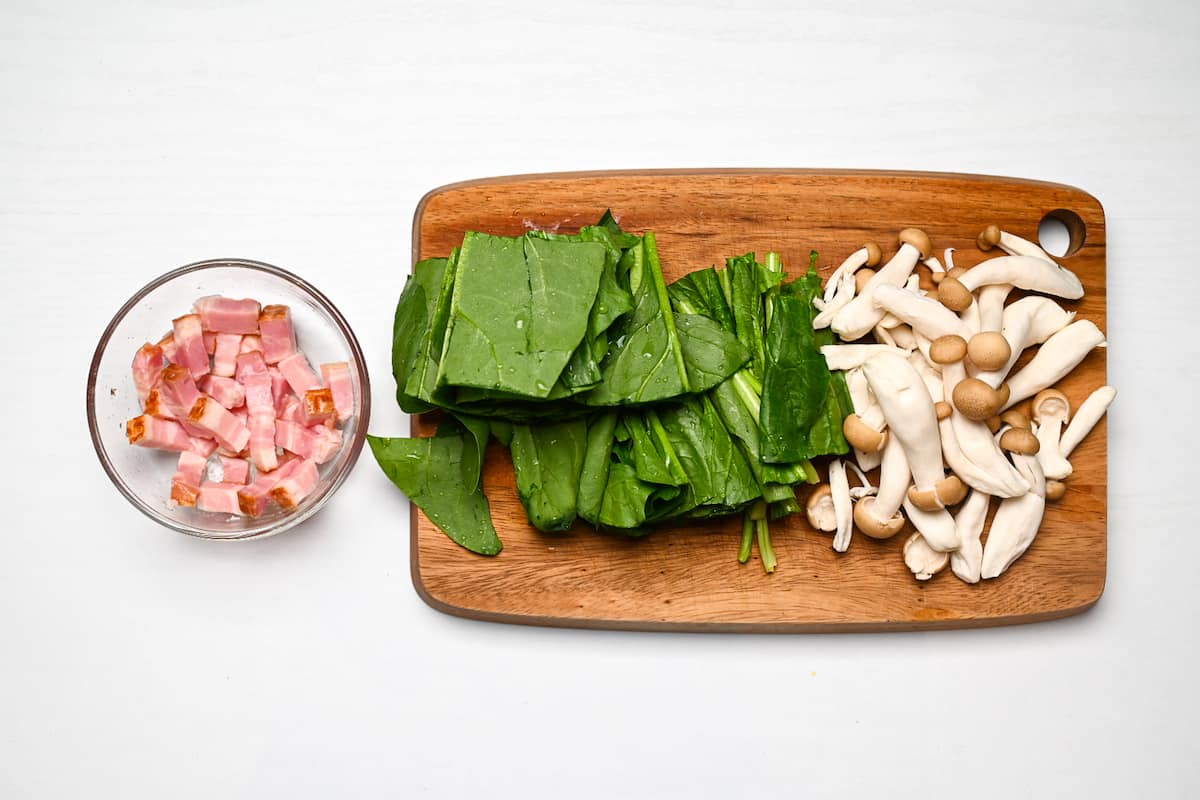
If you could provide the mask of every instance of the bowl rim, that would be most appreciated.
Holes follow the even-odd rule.
[[[217,258],[193,262],[171,270],[153,279],[136,292],[119,308],[101,334],[88,370],[86,397],[87,422],[93,446],[104,470],[116,488],[136,509],[163,526],[198,539],[225,541],[242,541],[265,538],[291,529],[313,516],[336,492],[356,465],[366,440],[371,407],[371,394],[368,368],[358,340],[346,319],[328,297],[305,279],[287,270],[265,262],[241,258]],[[212,534],[199,527],[180,523],[152,509],[136,495],[112,464],[99,434],[99,425],[96,415],[96,386],[101,362],[116,328],[137,305],[156,289],[183,275],[204,270],[230,267],[248,269],[269,274],[293,284],[311,296],[330,316],[347,343],[361,381],[361,395],[354,436],[347,445],[350,450],[342,467],[335,472],[328,487],[308,508],[287,515],[278,520],[249,528],[234,535],[225,536]]]

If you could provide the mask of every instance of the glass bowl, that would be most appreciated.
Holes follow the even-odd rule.
[[[99,460],[115,486],[137,509],[164,526],[189,535],[213,539],[247,539],[284,532],[314,515],[330,498],[351,471],[363,447],[369,419],[370,389],[363,353],[345,318],[321,292],[297,275],[268,264],[242,259],[217,259],[190,264],[160,276],[133,295],[114,316],[99,341],[87,378],[87,410],[90,432]],[[214,293],[233,298],[252,298],[264,304],[284,304],[290,307],[299,346],[316,370],[321,363],[348,361],[354,390],[354,416],[342,426],[343,444],[337,455],[321,466],[318,487],[290,511],[271,503],[260,517],[247,517],[178,506],[169,497],[179,454],[131,446],[126,437],[125,423],[142,412],[130,369],[135,352],[146,342],[157,342],[171,329],[172,319],[188,313],[196,299]]]

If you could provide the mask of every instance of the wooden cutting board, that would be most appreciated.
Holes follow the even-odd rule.
[[[882,543],[856,533],[847,554],[833,552],[830,536],[813,531],[801,514],[771,525],[779,569],[767,576],[756,556],[746,565],[737,564],[740,517],[660,529],[641,540],[593,530],[582,522],[566,534],[546,535],[530,527],[517,497],[508,452],[493,443],[487,455],[484,484],[505,550],[494,559],[473,554],[452,543],[417,509],[413,507],[411,560],[414,585],[424,601],[444,612],[484,620],[543,625],[681,631],[813,632],[974,627],[1046,620],[1078,613],[1095,604],[1104,589],[1106,564],[1106,429],[1103,420],[1076,451],[1066,499],[1049,507],[1039,535],[1026,554],[998,579],[967,586],[947,569],[924,584],[913,579],[899,552],[908,532]],[[1040,220],[1049,213],[1065,222],[1071,234],[1071,255],[1061,260],[1082,279],[1087,295],[1068,307],[1105,330],[1105,220],[1101,204],[1089,194],[1068,186],[1026,180],[954,174],[792,170],[681,170],[530,175],[472,181],[438,188],[423,198],[414,217],[413,260],[447,255],[469,229],[514,236],[532,227],[569,232],[597,220],[607,207],[630,232],[655,231],[667,280],[745,252],[779,251],[792,278],[807,266],[809,250],[818,249],[823,277],[864,241],[875,240],[891,255],[899,229],[918,226],[928,232],[938,253],[954,246],[959,266],[971,266],[986,257],[975,247],[976,235],[988,222],[1036,242]],[[1105,350],[1097,349],[1060,385],[1075,405],[1106,380]],[[415,417],[413,435],[430,435],[436,423],[431,417]]]

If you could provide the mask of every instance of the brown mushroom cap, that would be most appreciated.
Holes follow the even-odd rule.
[[[953,390],[952,397],[955,406],[959,412],[969,419],[977,421],[984,421],[996,414],[1001,405],[997,392],[981,380],[974,378],[968,378],[959,382]]]
[[[973,335],[967,345],[967,354],[973,363],[982,370],[991,371],[1000,369],[1006,365],[1011,355],[1011,347],[1008,341],[1001,333],[994,331],[985,331]]]
[[[854,272],[856,288],[856,294],[861,294],[866,285],[875,274],[875,270],[865,267]]]
[[[968,268],[956,266],[946,272],[946,277],[959,278],[968,272]]]
[[[856,414],[851,414],[844,419],[843,426],[843,433],[848,442],[857,449],[863,452],[876,452],[883,448],[887,440],[887,431],[878,431],[868,425]]]
[[[1003,382],[996,390],[998,402],[997,409],[1003,408],[1008,404],[1011,394],[1011,388],[1007,382]]]
[[[954,334],[948,334],[934,339],[930,347],[930,357],[935,363],[942,364],[955,363],[961,361],[968,351],[968,344],[961,336]]]
[[[939,421],[943,420],[951,416],[953,411],[951,404],[944,401],[937,401],[934,405],[936,416]]]
[[[914,485],[909,487],[907,494],[908,500],[917,508],[923,511],[930,512],[936,511],[944,507],[937,495],[936,489],[932,487],[924,490],[920,490]]]
[[[1031,423],[1028,417],[1018,409],[1013,408],[1005,411],[1000,415],[1000,419],[1003,423],[1008,425],[1013,428],[1031,430]]]
[[[867,257],[866,266],[873,267],[880,263],[882,259],[882,251],[878,244],[872,241],[863,245],[867,252]]]
[[[1026,455],[1035,455],[1040,448],[1040,442],[1030,430],[1017,428],[1011,428],[1001,435],[999,443],[1002,448],[1011,452]]]
[[[1036,395],[1033,401],[1033,419],[1040,424],[1044,415],[1054,415],[1063,414],[1064,420],[1070,415],[1070,402],[1066,395],[1059,390],[1050,388],[1043,390]]]
[[[831,527],[828,523],[828,517],[821,514],[822,506],[826,504],[832,508],[832,492],[829,484],[821,484],[815,488],[808,498],[806,505],[806,515],[810,524],[814,529],[828,532],[836,530],[836,519]]]
[[[990,432],[994,435],[1003,426],[1003,422],[1000,416],[993,416],[988,418],[985,422]]]
[[[1066,484],[1058,480],[1047,480],[1045,488],[1045,498],[1049,501],[1059,501],[1065,496],[1066,490]]]
[[[980,250],[988,251],[999,244],[1001,231],[996,224],[990,224],[981,231],[977,238],[977,245]]]
[[[973,301],[971,293],[957,278],[948,276],[938,284],[938,300],[946,307],[956,312],[960,312],[968,309]]]
[[[915,228],[907,228],[900,231],[898,239],[901,244],[909,244],[918,250],[921,259],[928,258],[933,249],[928,235],[922,230]]]
[[[854,506],[854,520],[856,525],[865,535],[878,539],[887,539],[897,534],[903,529],[906,520],[899,512],[888,520],[879,520],[871,513],[875,500],[874,496],[867,496],[859,500]]]
[[[947,506],[955,505],[961,502],[965,497],[967,493],[967,487],[959,477],[953,474],[950,474],[936,484],[935,487],[937,494],[942,503]]]

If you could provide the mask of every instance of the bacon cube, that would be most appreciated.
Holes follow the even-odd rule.
[[[302,404],[300,400],[293,395],[289,394],[284,402],[283,407],[278,413],[277,419],[292,422],[303,425]]]
[[[210,437],[209,433],[188,421],[188,414],[202,394],[196,384],[189,369],[179,364],[170,364],[164,369],[158,385],[159,396],[171,417],[180,421],[189,436],[200,438]]]
[[[171,362],[176,362],[177,350],[173,334],[173,332],[169,332],[158,341],[157,346],[161,348],[166,359]]]
[[[130,444],[142,447],[182,452],[191,449],[189,437],[181,425],[177,422],[146,415],[142,415],[128,421],[126,425],[127,438]]]
[[[288,420],[278,419],[275,422],[275,444],[282,448],[303,458],[309,459],[313,457],[317,444],[316,436],[309,431],[300,423]]]
[[[202,333],[205,349],[210,356],[214,354],[216,345],[216,338],[217,334],[215,332],[204,330]]]
[[[313,435],[313,459],[319,464],[324,464],[335,456],[343,444],[343,436],[342,431],[336,428],[331,428],[323,424],[319,424],[308,428],[309,433]]]
[[[196,506],[201,510],[238,515],[242,515],[237,493],[244,485],[235,483],[204,481],[200,486]]]
[[[274,407],[278,411],[282,409],[288,397],[293,396],[288,386],[287,382],[278,368],[271,366],[268,371],[271,382],[271,389]]]
[[[259,328],[260,303],[251,299],[232,299],[219,296],[209,296],[198,299],[194,306],[202,320],[204,329],[218,333],[241,334],[258,334]]]
[[[260,472],[268,472],[277,468],[279,464],[276,451],[275,436],[275,419],[272,413],[258,413],[252,412],[248,419],[248,428],[250,432],[249,448],[251,461]]]
[[[219,333],[215,335],[215,343],[213,355],[212,374],[232,378],[235,374],[237,357],[240,352],[242,336],[239,334]]]
[[[151,389],[143,405],[143,411],[145,414],[163,419],[176,419],[174,414],[168,409],[162,398],[161,389],[157,386]]]
[[[136,353],[133,360],[132,369],[135,386],[141,403],[145,404],[148,396],[161,374],[165,365],[165,358],[163,350],[160,346],[149,343],[145,343]]]
[[[208,437],[202,438],[190,437],[190,451],[202,456],[206,459],[212,455],[218,448],[218,444],[215,439]]]
[[[231,410],[244,404],[246,396],[245,387],[232,378],[210,375],[203,376],[196,385],[199,390],[209,395],[227,409]]]
[[[250,463],[244,459],[222,456],[218,456],[223,472],[223,482],[230,483],[235,483],[243,485],[248,483]]]
[[[257,516],[261,514],[270,498],[270,491],[300,465],[301,459],[291,458],[282,462],[278,468],[270,472],[260,473],[253,483],[239,490],[238,495],[239,506],[243,514],[250,516]]]
[[[188,368],[194,377],[198,378],[210,371],[209,355],[205,347],[200,317],[191,313],[173,320],[173,332],[176,349],[176,354],[172,361]]]
[[[292,391],[298,397],[302,397],[310,389],[321,388],[321,383],[312,369],[303,353],[294,353],[281,360],[278,364],[278,368]]]
[[[332,392],[335,407],[338,421],[342,423],[354,415],[354,403],[353,382],[348,362],[323,363],[320,368],[321,374],[325,384]]]
[[[262,344],[260,336],[256,335],[246,335],[241,338],[239,354],[254,352],[262,353]]]
[[[309,389],[304,395],[300,404],[301,422],[307,427],[332,421],[337,414],[332,392],[329,388]]]
[[[310,494],[316,487],[319,482],[319,474],[316,463],[310,459],[302,459],[299,464],[270,491],[270,495],[283,509],[291,509],[296,507],[302,499]]]
[[[259,330],[264,357],[267,364],[274,364],[296,352],[296,340],[290,310],[286,305],[268,305],[263,308],[259,317]]]
[[[171,499],[180,506],[195,507],[200,486],[204,479],[207,461],[206,457],[191,451],[185,451],[180,453],[177,470],[172,479]]]
[[[220,446],[230,453],[238,454],[248,445],[250,434],[246,426],[219,403],[208,396],[201,395],[187,415],[188,421],[212,435]]]

